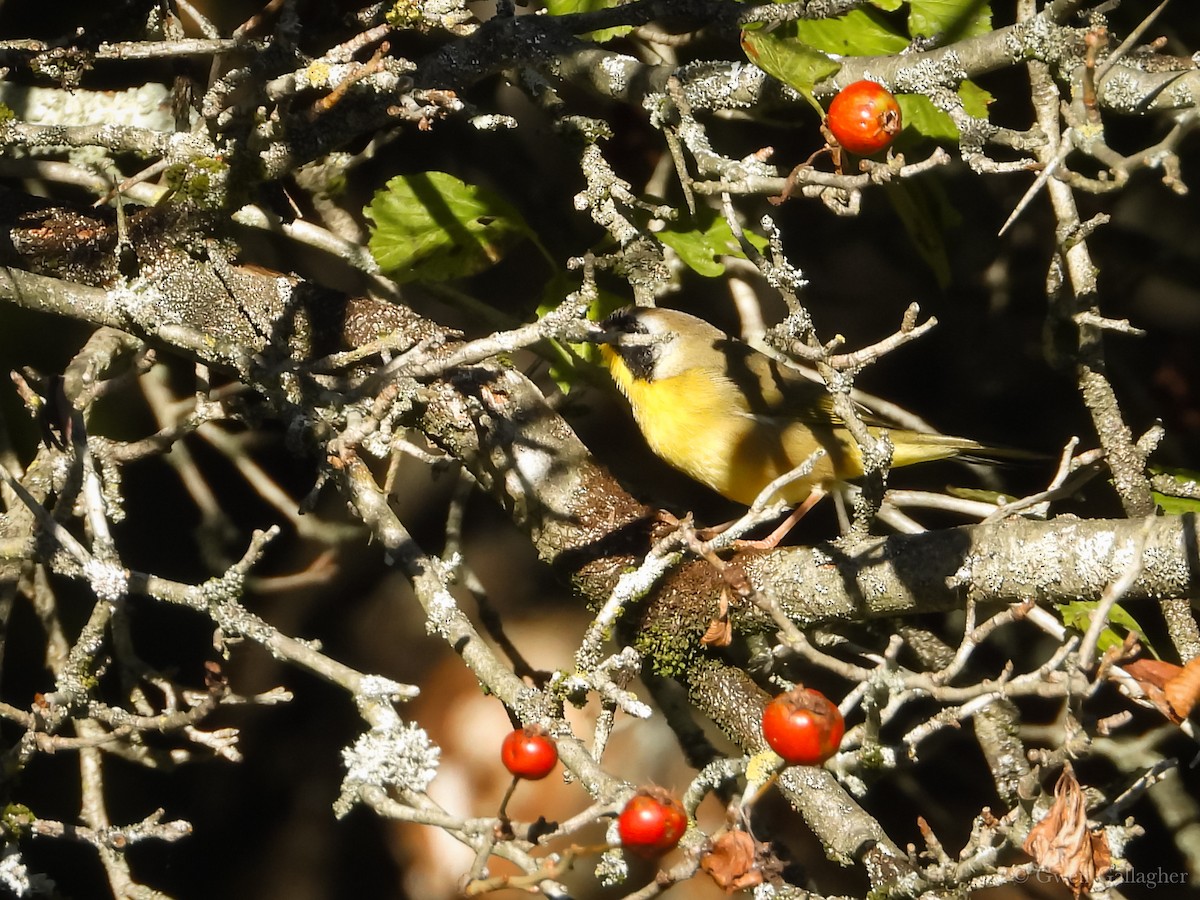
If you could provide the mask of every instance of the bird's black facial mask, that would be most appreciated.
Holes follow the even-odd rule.
[[[654,340],[626,341],[622,338],[627,335],[649,338],[650,332],[643,323],[633,315],[633,309],[627,308],[613,313],[601,323],[605,330],[618,336],[618,342],[612,345],[634,378],[639,380],[652,381],[658,352]]]

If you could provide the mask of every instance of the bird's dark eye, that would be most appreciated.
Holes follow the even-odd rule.
[[[638,318],[634,307],[623,307],[608,316],[601,324],[608,331],[629,334],[648,334],[649,332],[644,323]]]

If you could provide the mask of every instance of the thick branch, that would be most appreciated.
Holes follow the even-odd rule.
[[[744,560],[744,567],[755,583],[770,584],[793,618],[802,622],[911,614],[961,606],[966,599],[1010,603],[1029,599],[1052,604],[1096,597],[1134,563],[1134,554],[1143,524],[1141,520],[1089,520],[1059,519],[1047,522],[1019,520],[877,539],[852,557],[839,556],[829,546],[779,551]],[[1200,552],[1194,515],[1154,519],[1141,563],[1144,568],[1125,596],[1127,600],[1200,595]]]
[[[1046,522],[1012,519],[1000,523],[875,539],[851,558],[828,546],[743,555],[737,558],[757,584],[772,584],[793,618],[805,622],[921,613],[960,606],[969,595],[980,601],[1014,602],[1031,598],[1052,603],[1097,596],[1126,570],[1141,522],[1063,519]],[[461,462],[528,535],[540,556],[572,581],[590,601],[605,599],[623,568],[640,560],[649,547],[647,509],[631,497],[594,459],[568,425],[524,376],[496,362],[458,369],[429,385],[419,427]],[[1194,517],[1165,516],[1153,521],[1141,572],[1125,597],[1132,600],[1168,596],[1196,597],[1200,555]],[[5,298],[106,326],[129,321],[118,295],[10,270]],[[693,561],[666,578],[651,615],[696,607],[697,624],[710,614],[723,582],[707,563]],[[211,310],[191,306],[174,310],[178,326],[157,331],[156,339],[213,365],[224,362],[221,348],[176,341],[179,334],[206,333]],[[400,308],[358,300],[359,305],[380,307],[379,313],[364,312],[352,321],[389,321],[404,335],[411,329],[413,342],[448,336],[434,324]],[[52,297],[55,288],[63,290],[54,301],[30,303],[31,296]]]

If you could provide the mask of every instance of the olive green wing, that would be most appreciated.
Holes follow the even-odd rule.
[[[797,421],[815,425],[842,425],[842,421],[834,411],[832,399],[824,386],[807,378],[797,371],[740,342],[730,340],[722,349],[727,361],[729,377],[736,382],[748,399],[748,412],[756,416],[777,418],[786,422]],[[875,424],[868,413],[865,418]]]

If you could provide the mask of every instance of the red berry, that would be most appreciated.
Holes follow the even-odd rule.
[[[617,828],[621,843],[624,848],[640,856],[653,857],[666,853],[677,845],[687,829],[688,817],[680,803],[666,791],[660,788],[643,788],[629,800],[618,817]]]
[[[838,708],[819,691],[798,687],[776,697],[766,705],[762,718],[762,730],[767,743],[790,765],[820,765],[837,752],[845,730],[844,720]]]
[[[875,154],[889,146],[902,127],[901,110],[895,98],[887,89],[872,81],[863,80],[851,84],[837,94],[830,105],[826,119],[826,127],[840,145],[848,151],[861,155]]]
[[[504,739],[501,749],[502,763],[515,777],[538,781],[551,773],[558,761],[558,752],[555,744],[542,727],[530,725],[513,731]]]

